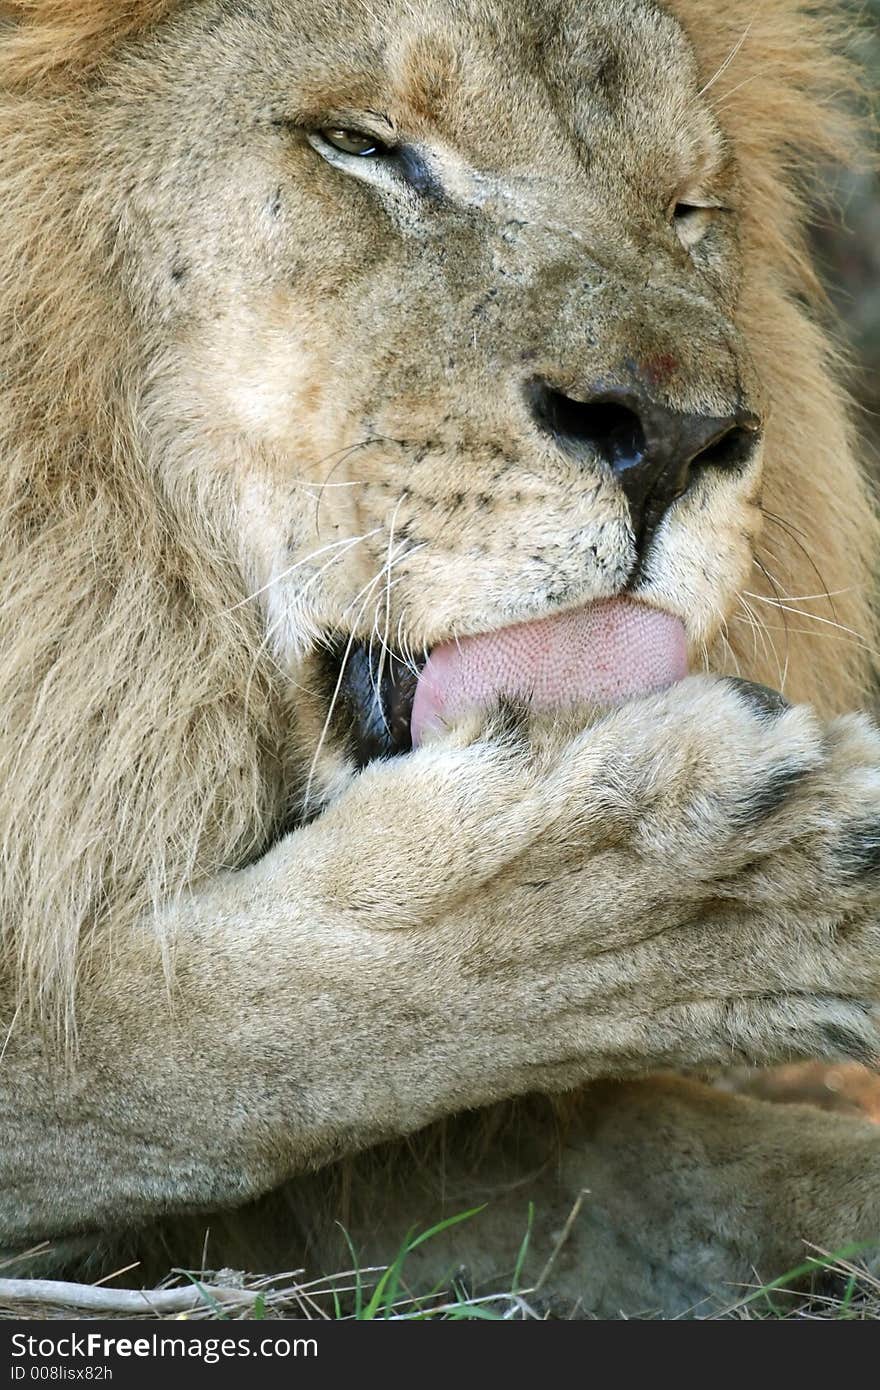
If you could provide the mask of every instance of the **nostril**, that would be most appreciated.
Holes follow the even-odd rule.
[[[646,450],[646,439],[640,420],[633,412],[625,407],[607,403],[582,407],[579,416],[579,438],[590,442],[612,467],[628,466],[638,462],[644,457]]]
[[[528,386],[529,402],[533,416],[540,427],[570,450],[585,444],[614,468],[631,466],[643,459],[646,449],[646,439],[639,416],[624,405],[607,401],[580,402],[536,380]]]
[[[535,424],[578,462],[592,465],[600,458],[611,471],[626,498],[636,543],[643,550],[671,504],[686,493],[692,478],[705,467],[736,474],[751,462],[760,434],[760,420],[744,410],[723,417],[674,411],[630,383],[610,387],[604,383],[583,401],[568,395],[538,377],[525,384],[526,400]]]

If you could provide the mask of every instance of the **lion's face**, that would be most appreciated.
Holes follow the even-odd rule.
[[[170,486],[197,474],[225,526],[230,494],[246,583],[264,605],[271,642],[282,659],[300,663],[318,638],[344,649],[352,637],[418,656],[442,639],[492,629],[625,591],[683,617],[695,653],[712,640],[749,568],[758,519],[761,403],[734,315],[738,291],[737,190],[732,157],[701,96],[693,53],[676,23],[649,0],[463,0],[459,3],[327,0],[210,0],[188,6],[148,40],[149,59],[131,53],[99,98],[104,160],[118,169],[128,202],[114,229],[149,362],[150,446]]]

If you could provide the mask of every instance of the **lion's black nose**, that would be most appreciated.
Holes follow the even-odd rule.
[[[628,500],[634,532],[640,549],[644,548],[669,506],[686,491],[695,471],[706,467],[735,468],[749,460],[759,437],[759,420],[745,410],[723,417],[677,413],[657,403],[637,384],[602,389],[579,400],[560,392],[541,380],[533,380],[528,387],[528,398],[534,418],[544,431],[551,434],[568,452],[594,461],[597,454],[612,468]]]

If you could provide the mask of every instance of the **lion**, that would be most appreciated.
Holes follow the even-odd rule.
[[[386,1261],[410,1226],[484,1202],[481,1214],[416,1251],[410,1278],[428,1288],[454,1264],[480,1289],[513,1268],[531,1202],[535,1217],[522,1279],[586,1315],[709,1315],[744,1285],[797,1265],[807,1243],[831,1250],[880,1235],[880,1132],[864,1122],[727,1094],[697,1078],[729,1065],[837,1056],[871,1062],[880,1051],[880,734],[867,714],[876,637],[871,595],[879,531],[805,238],[805,170],[852,148],[839,12],[799,0],[455,0],[130,0],[17,0],[2,25],[2,737],[1,1241],[11,1255],[46,1247],[25,1269],[95,1272],[118,1253],[195,1265],[209,1226],[212,1264],[339,1269],[341,1221],[362,1259]]]

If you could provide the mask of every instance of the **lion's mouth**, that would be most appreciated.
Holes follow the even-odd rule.
[[[419,674],[425,663],[408,662],[400,655],[365,641],[340,643],[332,652],[326,674],[333,703],[333,720],[359,770],[376,760],[399,756],[412,750],[412,715]]]
[[[357,766],[405,753],[469,709],[489,709],[501,699],[513,698],[536,710],[553,710],[580,705],[609,707],[668,687],[688,674],[688,649],[685,629],[680,617],[621,595],[540,619],[440,643],[421,664],[408,663],[400,655],[366,642],[347,643],[335,665],[333,717],[343,721],[348,748]]]

